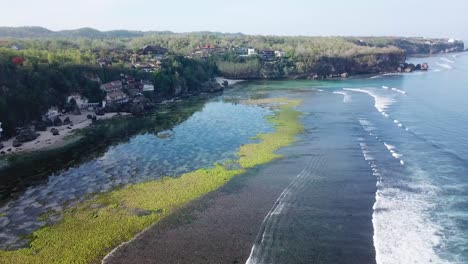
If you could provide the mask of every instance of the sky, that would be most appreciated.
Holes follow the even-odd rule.
[[[0,0],[0,26],[42,26],[52,30],[73,29],[84,27],[90,27],[102,30],[124,29],[137,30],[168,30],[176,32],[211,31],[266,35],[363,36],[411,36],[468,38],[468,0],[462,0],[292,0],[287,1],[271,0],[236,0],[232,1],[210,0],[183,1],[177,0],[26,0]]]

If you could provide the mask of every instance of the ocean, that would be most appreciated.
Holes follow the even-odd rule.
[[[251,90],[289,90],[289,94],[302,93],[295,96],[304,100],[301,110],[306,131],[290,154],[301,156],[304,161],[304,170],[279,199],[272,212],[264,221],[264,228],[246,263],[468,263],[468,138],[468,77],[468,56],[464,54],[445,54],[423,58],[410,58],[413,63],[429,62],[431,69],[427,72],[417,72],[406,74],[389,74],[344,80],[324,81],[266,82],[248,85]]]

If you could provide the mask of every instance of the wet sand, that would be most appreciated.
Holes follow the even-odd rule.
[[[103,263],[245,263],[249,255],[262,222],[283,190],[288,186],[291,181],[302,169],[302,160],[284,158],[251,171],[234,179],[220,189],[194,202],[140,234],[131,241],[123,244],[106,257]]]

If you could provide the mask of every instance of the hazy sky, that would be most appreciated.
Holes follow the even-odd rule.
[[[170,0],[12,0],[0,0],[0,26],[42,26],[54,30],[92,27],[101,30],[122,29],[145,30],[169,30],[177,32],[202,31],[240,32],[250,34],[291,35],[385,35],[454,37],[468,39],[468,0],[313,0],[291,0],[287,1],[269,0],[236,0],[232,1],[210,0],[190,0],[184,1]]]

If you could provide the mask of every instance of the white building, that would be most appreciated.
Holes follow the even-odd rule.
[[[143,82],[143,91],[154,91],[154,85],[152,83],[148,82]]]
[[[278,51],[275,51],[275,56],[278,58],[282,58],[286,56],[286,52],[280,50],[276,50]]]
[[[256,55],[257,54],[255,49],[249,48],[248,50],[248,54],[249,56]]]
[[[452,38],[448,40],[448,43],[455,43],[455,39]]]

